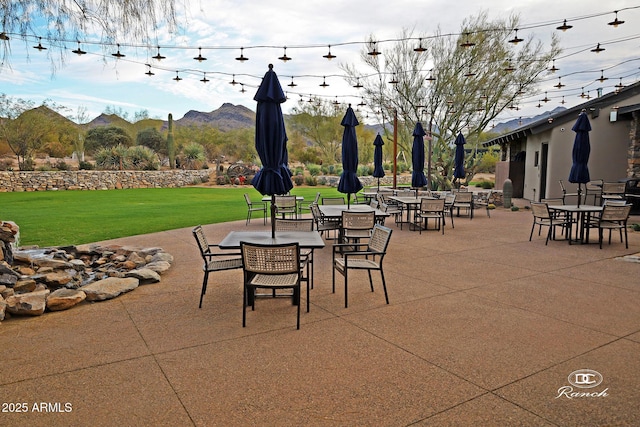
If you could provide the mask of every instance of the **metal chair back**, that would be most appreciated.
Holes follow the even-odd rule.
[[[322,204],[325,205],[340,205],[345,204],[345,200],[344,197],[323,197],[322,200]]]

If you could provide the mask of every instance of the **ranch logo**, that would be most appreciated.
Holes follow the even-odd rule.
[[[580,398],[589,398],[608,397],[608,387],[600,391],[585,390],[594,388],[601,384],[604,379],[601,373],[594,370],[588,369],[581,369],[572,372],[567,378],[568,382],[572,385],[563,386],[558,389],[556,398],[564,397],[569,399]],[[581,391],[575,391],[574,387],[578,389],[584,389]]]

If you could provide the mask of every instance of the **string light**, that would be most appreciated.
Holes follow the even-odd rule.
[[[151,58],[158,60],[159,61],[161,61],[163,59],[167,58],[166,57],[160,54],[160,46],[157,46],[157,54]]]
[[[286,47],[284,47],[284,52],[283,56],[282,56],[277,59],[279,59],[286,63],[288,61],[292,59],[293,58],[288,57],[286,53]]]
[[[248,60],[248,58],[243,56],[243,47],[240,48],[241,52],[240,56],[235,58],[237,60],[243,62]]]
[[[614,21],[609,22],[608,25],[612,26],[616,29],[619,25],[624,24],[625,21],[619,20],[618,19],[617,15],[618,11],[614,11],[615,15],[615,17]]]
[[[512,39],[507,42],[517,45],[520,41],[521,43],[524,39],[518,37],[518,30],[516,27],[515,32],[515,37]]]
[[[41,41],[41,37],[39,37],[39,41],[37,46],[32,46],[36,49],[40,51],[48,49],[46,47],[42,46]]]
[[[567,20],[565,19],[562,25],[558,26],[556,29],[560,30],[564,32],[565,32],[569,29],[573,28],[573,26],[567,24]]]
[[[201,47],[198,48],[199,52],[198,56],[193,58],[195,60],[199,62],[201,62],[205,60],[207,60],[207,58],[202,56],[201,53]]]
[[[117,44],[117,52],[115,53],[110,54],[118,59],[125,57],[127,55],[122,54],[120,51],[120,46],[121,45]]]
[[[329,60],[336,58],[336,56],[331,53],[331,45],[328,45],[328,52],[325,56],[324,54],[323,57]]]
[[[87,52],[82,50],[80,46],[80,42],[78,40],[78,45],[77,49],[72,50],[72,53],[74,53],[80,56],[86,54]]]

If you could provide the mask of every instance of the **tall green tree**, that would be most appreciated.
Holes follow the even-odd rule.
[[[85,148],[90,154],[94,153],[103,148],[112,148],[119,145],[127,147],[133,145],[133,140],[127,131],[119,127],[111,126],[102,126],[88,130],[85,140]]]
[[[154,151],[159,154],[166,157],[168,153],[166,141],[162,134],[154,127],[149,127],[151,128],[146,128],[138,132],[136,138],[136,145],[146,146]]]
[[[399,122],[399,149],[410,152],[411,132],[417,121],[422,121],[424,126],[432,135],[432,176],[430,181],[438,185],[449,184],[453,161],[453,142],[459,132],[475,138],[489,125],[491,121],[507,108],[517,108],[518,99],[533,92],[543,76],[551,60],[560,53],[557,37],[553,36],[547,48],[532,36],[517,45],[508,42],[520,22],[518,15],[503,19],[489,20],[485,11],[464,20],[458,35],[443,34],[439,28],[434,35],[415,37],[412,30],[404,30],[399,42],[379,55],[369,55],[366,48],[361,53],[361,60],[369,69],[364,72],[353,64],[343,66],[353,83],[359,82],[364,86],[362,94],[368,105],[380,114],[381,123],[389,123],[397,111]],[[415,52],[418,43],[429,52]],[[469,157],[467,161],[473,170],[474,158]]]
[[[32,101],[9,97],[4,94],[0,94],[0,138],[4,140],[11,150],[17,157],[20,170],[28,169],[32,169],[32,160],[35,153],[41,149],[52,129],[49,117],[45,114],[44,109],[36,109]]]

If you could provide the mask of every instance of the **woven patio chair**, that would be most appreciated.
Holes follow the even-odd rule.
[[[341,229],[342,243],[346,243],[353,242],[358,243],[363,238],[370,238],[375,222],[375,211],[365,212],[358,212],[342,211]]]
[[[560,227],[565,236],[566,240],[570,238],[572,222],[565,217],[555,216],[550,213],[547,203],[535,202],[531,202],[531,209],[533,216],[533,221],[529,241],[531,241],[535,227],[538,225],[539,229],[538,235],[540,235],[543,226],[549,227],[546,238],[545,245],[548,244],[549,239],[555,240],[555,228]]]
[[[262,212],[263,220],[266,226],[267,210],[266,203],[262,202],[252,202],[248,194],[245,193],[244,196],[247,206],[248,211],[247,212],[246,224],[247,226],[250,222],[253,212]]]
[[[269,289],[273,290],[284,289],[292,289],[293,294],[292,298],[293,304],[297,305],[297,329],[300,329],[300,294],[301,284],[300,253],[298,243],[275,245],[254,244],[240,241],[243,265],[244,279],[243,306],[243,327],[246,327],[246,308],[250,305],[255,311],[256,289]],[[309,286],[307,281],[307,292]]]
[[[346,204],[344,197],[323,197],[322,200],[322,204],[325,205],[339,205]]]
[[[282,219],[287,215],[292,218],[297,218],[297,203],[296,196],[286,195],[276,195],[275,197],[276,215],[281,215]]]
[[[298,219],[284,219],[276,218],[275,223],[275,231],[297,231],[314,232],[314,221],[312,218]],[[306,282],[310,281],[310,286],[312,290],[314,286],[313,277],[313,262],[314,248],[301,248],[300,251],[301,263],[301,267],[306,267],[306,275],[301,280]],[[307,303],[309,303],[309,299],[307,299]],[[307,311],[310,309],[307,306]]]
[[[424,229],[427,230],[429,219],[434,219],[438,230],[442,229],[442,234],[444,234],[445,218],[445,199],[426,199],[422,198],[419,210],[416,211],[415,218],[415,222],[419,224],[420,234],[423,229],[422,225],[424,221]]]
[[[372,235],[367,244],[337,244],[333,246],[332,259],[333,270],[332,277],[332,289],[335,294],[335,275],[336,271],[344,276],[345,294],[345,308],[348,307],[348,270],[367,270],[372,293],[374,290],[371,271],[380,271],[385,297],[386,303],[389,304],[388,296],[382,263],[385,256],[392,232],[389,228],[375,224]]]
[[[204,275],[199,304],[200,309],[202,306],[203,298],[206,293],[209,273],[242,268],[242,259],[239,252],[217,251],[218,245],[213,244],[209,244],[202,228],[199,224],[191,231],[196,241],[202,258],[204,262],[203,267]]]
[[[603,236],[604,230],[608,230],[609,234],[608,243],[611,244],[611,238],[612,230],[619,230],[621,243],[624,241],[626,248],[628,248],[627,222],[629,217],[632,205],[614,205],[610,204],[605,204],[597,225],[599,232],[599,245],[601,250],[602,248]],[[623,229],[624,231],[624,240],[623,239]]]
[[[317,204],[311,204],[311,210],[315,224],[316,230],[324,236],[326,232],[326,238],[330,238],[330,232],[333,231],[334,235],[333,239],[336,240],[340,227],[340,220],[335,220],[329,219],[324,216],[320,210]]]

